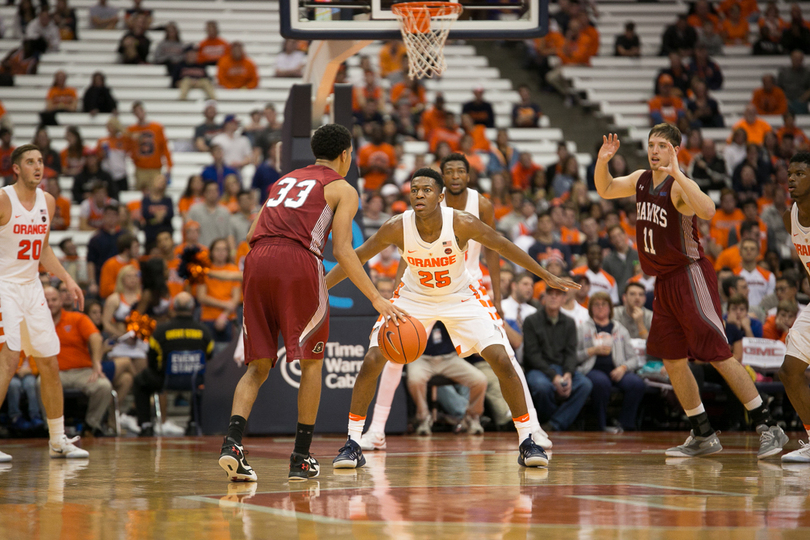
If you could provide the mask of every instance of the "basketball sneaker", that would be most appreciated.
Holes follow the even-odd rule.
[[[757,456],[758,459],[763,459],[772,456],[781,452],[784,446],[790,440],[780,426],[768,426],[763,424],[757,427],[757,431],[760,435],[760,447]]]
[[[386,450],[386,441],[384,433],[374,430],[370,430],[361,436],[359,444],[362,450],[370,451],[373,450]]]
[[[51,442],[49,442],[49,454],[51,458],[81,459],[89,457],[89,453],[85,450],[78,447],[73,444],[80,440],[79,436],[68,439],[64,434],[62,436],[57,446],[56,446]]]
[[[538,445],[547,450],[552,449],[553,445],[546,431],[543,430],[543,428],[538,426],[536,430],[532,432],[532,438]]]
[[[289,481],[303,481],[308,479],[317,477],[319,474],[319,464],[317,460],[310,455],[305,455],[293,452],[290,457],[290,469],[288,477]]]
[[[246,453],[242,445],[238,443],[230,437],[226,437],[223,443],[219,460],[219,464],[225,471],[231,481],[236,482],[245,481],[243,482],[257,481],[257,476],[246,460]]]
[[[518,464],[525,467],[546,467],[548,464],[548,457],[544,449],[534,442],[531,434],[520,444],[519,449]]]
[[[786,454],[781,457],[782,462],[789,463],[810,463],[810,443],[806,443],[802,441],[799,441],[800,448]],[[2,453],[0,453],[0,461],[2,461]]]
[[[470,415],[466,415],[462,422],[462,429],[469,434],[474,435],[480,435],[484,433],[484,430],[480,422],[479,417],[475,417]]]
[[[11,462],[12,460],[12,456],[0,451],[0,463]]]
[[[366,461],[362,453],[362,450],[358,443],[349,438],[344,446],[340,448],[338,456],[333,461],[333,468],[338,469],[353,469],[361,467],[365,465]]]
[[[707,437],[699,437],[695,436],[694,431],[690,431],[690,434],[682,445],[668,449],[664,454],[669,457],[695,457],[705,455],[709,455],[723,451],[716,431]]]

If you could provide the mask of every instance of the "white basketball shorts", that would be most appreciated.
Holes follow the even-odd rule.
[[[787,349],[786,356],[792,356],[810,364],[810,307],[805,307],[796,319],[788,334],[786,342]]]
[[[50,310],[45,299],[43,287],[39,279],[23,284],[12,283],[0,281],[0,313],[2,317],[2,324],[3,334],[0,338],[0,343],[6,342],[12,351],[23,351],[27,355],[37,358],[43,358],[55,356],[60,352],[60,344],[55,328]]]
[[[459,356],[464,357],[480,352],[492,345],[501,345],[511,352],[505,332],[498,322],[497,314],[492,307],[488,296],[472,284],[458,292],[445,296],[427,296],[411,290],[405,285],[401,284],[392,300],[395,305],[405,311],[411,316],[419,320],[428,331],[437,320],[442,322],[446,327]],[[384,321],[378,319],[372,330],[370,338],[370,347],[378,347],[377,334]]]

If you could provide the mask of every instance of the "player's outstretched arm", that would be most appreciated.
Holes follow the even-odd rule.
[[[491,228],[467,212],[455,211],[454,216],[454,227],[459,239],[474,240],[495,251],[508,260],[524,268],[538,276],[546,282],[548,286],[566,291],[571,288],[579,289],[580,285],[567,278],[561,278],[553,275],[540,266],[536,261],[520,248]]]
[[[332,225],[333,243],[332,251],[339,266],[334,268],[330,274],[340,268],[345,274],[372,303],[373,307],[386,319],[401,317],[403,321],[407,316],[405,312],[381,296],[365,271],[362,263],[352,246],[352,229],[353,219],[358,207],[358,194],[350,184],[345,182],[338,186],[338,203],[336,207]],[[375,239],[373,244],[363,254],[367,260],[387,245]],[[328,274],[327,279],[327,287],[335,278],[330,279]],[[373,239],[369,239],[364,245],[368,243]],[[367,254],[373,250],[373,255]],[[358,250],[363,250],[363,245]]]
[[[603,144],[599,151],[595,167],[594,176],[595,185],[598,193],[603,199],[613,199],[633,196],[635,194],[636,184],[643,171],[639,170],[627,176],[615,178],[609,173],[608,163],[617,152],[620,146],[618,135],[614,134],[610,134],[607,136],[603,136]]]
[[[365,241],[363,244],[354,251],[359,261],[361,266],[388,246],[395,243],[396,229],[400,230],[398,235],[402,236],[401,220],[401,216],[394,216],[381,226],[379,230]],[[339,260],[338,264],[327,274],[326,279],[327,288],[330,289],[348,277]]]
[[[669,165],[659,167],[659,171],[665,172],[674,178],[675,183],[671,191],[672,202],[678,211],[687,216],[694,215],[702,219],[711,220],[716,210],[715,204],[709,196],[701,191],[700,187],[680,170],[676,151],[671,143],[666,142],[670,160]]]
[[[492,296],[493,303],[498,313],[501,313],[501,306],[502,294],[500,288],[500,255],[492,249],[484,247],[483,252],[491,280]],[[481,221],[495,230],[494,208],[491,202],[483,196],[479,194],[479,213]]]
[[[49,241],[50,229],[45,238],[40,259],[40,262],[47,271],[61,281],[65,283],[70,294],[73,299],[75,304],[79,311],[83,311],[84,307],[84,298],[82,290],[64,268],[58,259],[50,245]],[[55,211],[55,200],[51,194],[45,193],[50,219],[52,221]]]

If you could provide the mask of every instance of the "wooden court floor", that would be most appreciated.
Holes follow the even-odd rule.
[[[316,437],[312,450],[321,463],[321,476],[308,482],[288,484],[286,477],[292,438],[245,438],[249,461],[259,476],[258,484],[230,484],[217,464],[220,437],[144,439],[128,438],[84,440],[83,444],[91,453],[90,460],[50,461],[45,440],[0,440],[0,448],[14,456],[12,464],[0,464],[0,540],[73,539],[295,539],[385,538],[580,539],[810,539],[810,465],[783,465],[777,458],[758,462],[754,454],[759,441],[752,434],[722,433],[723,452],[713,457],[684,460],[665,460],[663,450],[684,440],[685,433],[659,432],[612,435],[593,433],[554,434],[554,453],[548,470],[519,468],[514,434],[488,434],[482,437],[442,434],[426,438],[389,436],[387,452],[367,452],[367,466],[357,470],[333,470],[330,463],[344,439],[337,437]],[[789,449],[797,448],[797,434],[791,434]]]

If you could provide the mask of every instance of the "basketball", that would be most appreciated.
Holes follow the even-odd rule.
[[[427,343],[427,333],[421,322],[410,316],[405,322],[400,319],[398,327],[392,319],[387,322],[378,330],[378,344],[383,354],[389,361],[400,364],[407,364],[414,361],[424,353]]]

